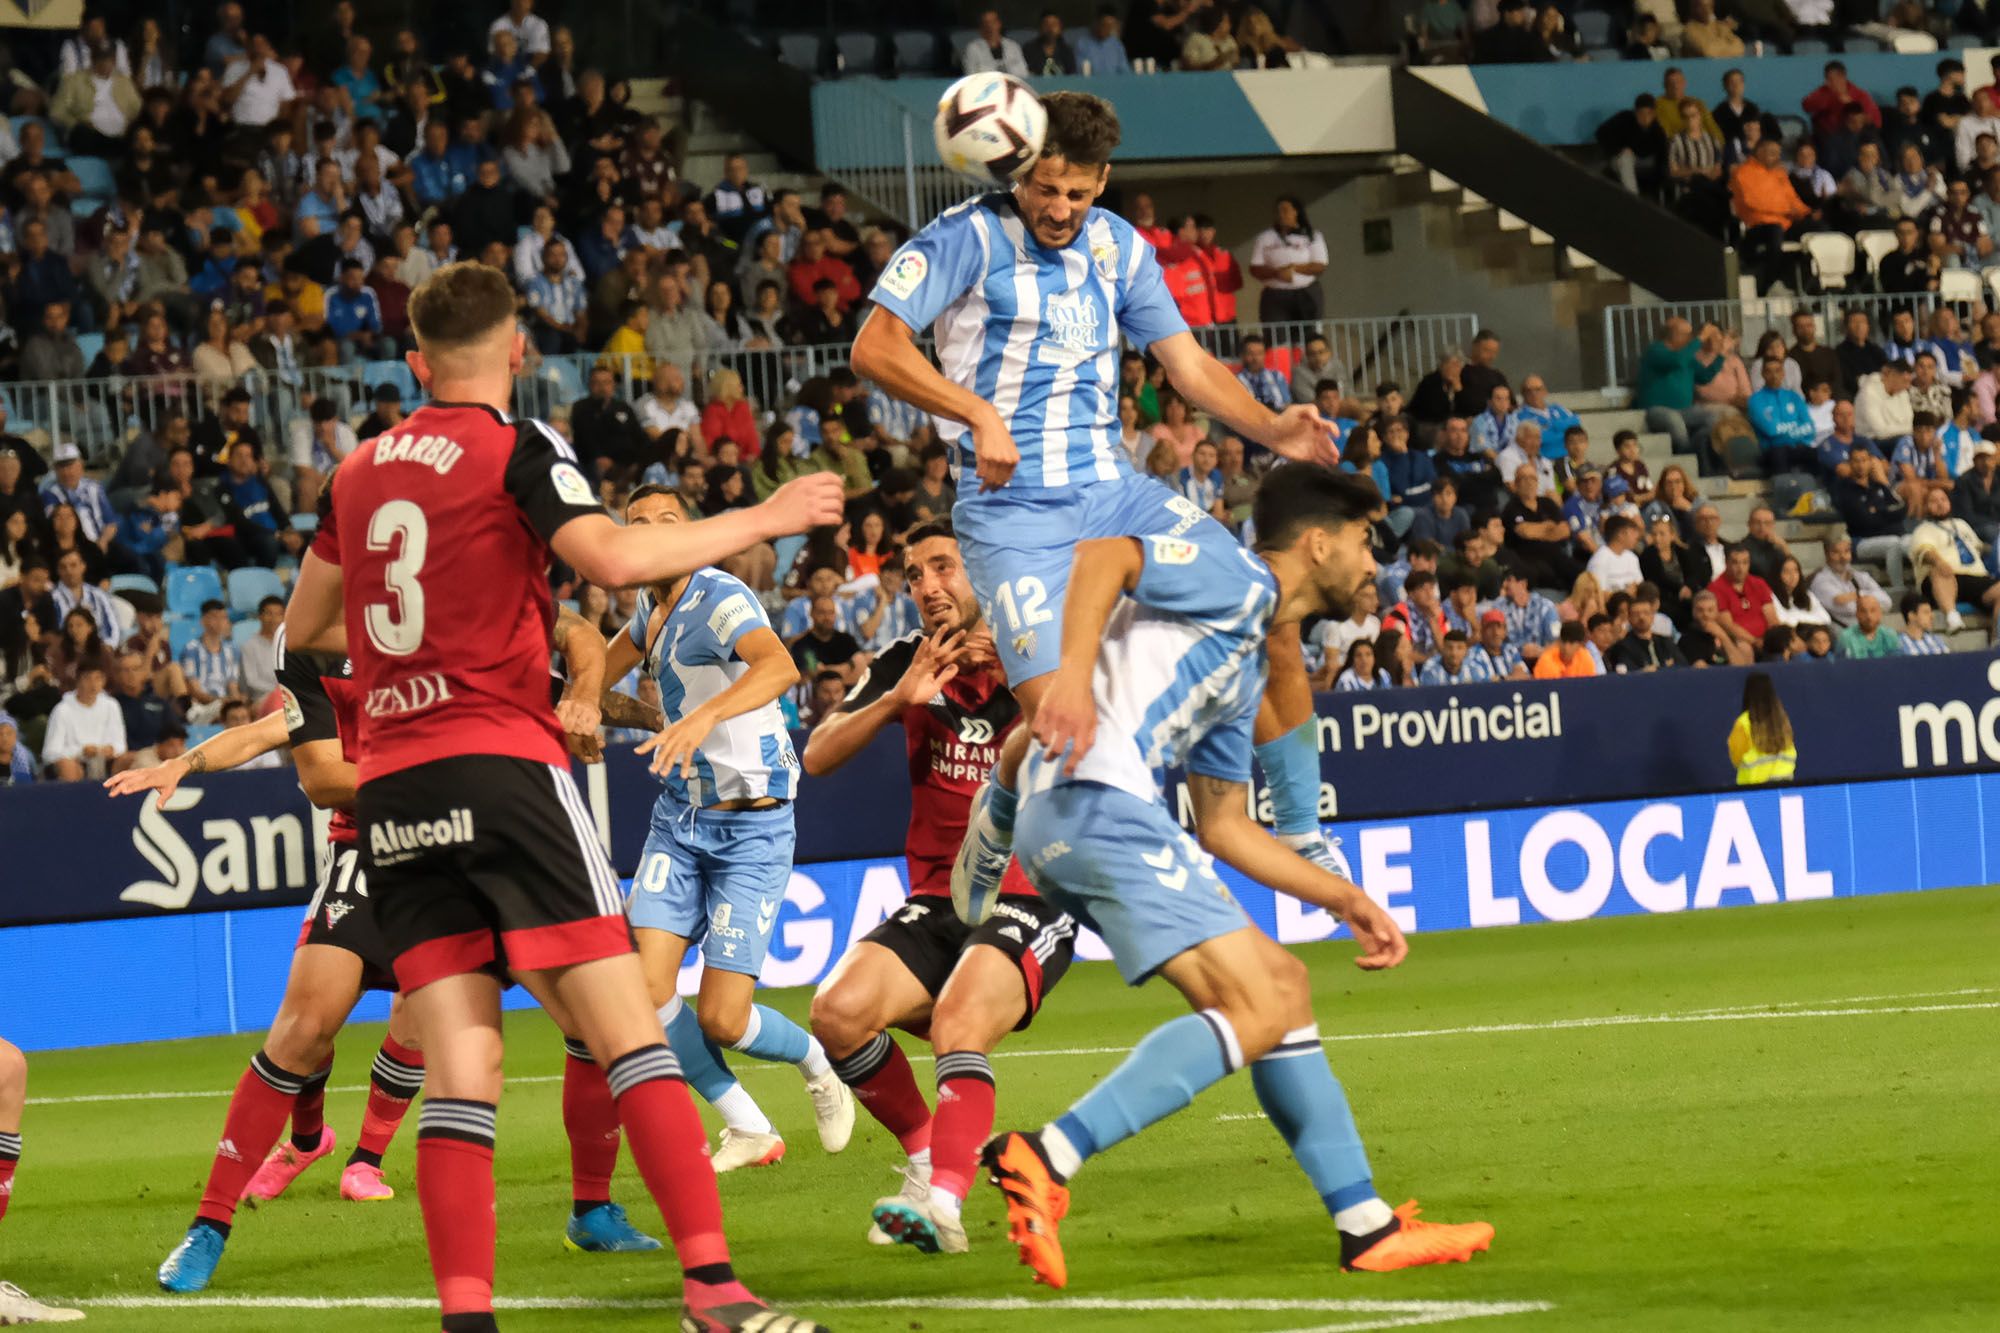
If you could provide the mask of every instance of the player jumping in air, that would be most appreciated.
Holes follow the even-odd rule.
[[[1019,709],[1000,676],[992,638],[982,621],[949,523],[935,522],[911,532],[904,557],[909,589],[922,615],[922,629],[887,647],[835,713],[812,733],[803,759],[815,777],[838,769],[892,724],[904,728],[913,800],[907,842],[910,901],[856,944],[821,986],[812,1006],[813,1028],[864,1105],[898,1139],[908,1156],[905,1191],[875,1204],[870,1241],[907,1243],[925,1252],[961,1253],[968,1247],[960,1211],[976,1170],[977,1151],[993,1130],[995,1083],[988,1055],[1010,1032],[1027,1027],[1073,958],[1075,923],[1040,900],[1017,866],[1008,869],[994,914],[977,929],[963,923],[949,905],[951,865],[969,818],[972,796],[1019,720]],[[893,1026],[927,1032],[936,1053],[937,1109],[933,1117],[904,1054],[886,1031]]]
[[[5,1217],[12,1196],[16,1169],[22,1154],[22,1121],[25,1104],[28,1066],[25,1055],[12,1044],[0,1038],[0,1220]],[[12,1282],[0,1280],[0,1327],[22,1324],[79,1322],[86,1317],[81,1310],[48,1305],[36,1300]]]
[[[840,479],[824,473],[791,481],[764,504],[695,524],[618,526],[605,514],[566,441],[542,423],[505,414],[524,353],[506,276],[471,262],[442,267],[412,294],[409,313],[418,348],[408,358],[432,402],[352,454],[333,480],[333,509],[303,562],[286,616],[294,645],[348,652],[363,699],[357,813],[372,906],[427,1056],[427,1086],[418,1129],[418,1190],[446,1333],[494,1330],[494,1147],[502,1058],[500,968],[569,1019],[607,1076],[635,1163],[666,1222],[684,1273],[682,1327],[685,1333],[803,1333],[817,1325],[770,1311],[735,1277],[702,1127],[649,997],[614,876],[573,782],[547,689],[550,555],[604,588],[666,582],[764,541],[841,519]]]
[[[844,1150],[852,1134],[855,1106],[816,1038],[776,1010],[754,1003],[755,987],[791,874],[796,840],[793,806],[799,767],[777,700],[798,681],[798,670],[751,589],[720,569],[704,568],[641,592],[633,618],[606,646],[606,676],[616,681],[640,663],[660,687],[664,729],[639,746],[663,782],[627,907],[654,1004],[687,1079],[727,1120],[714,1157],[717,1172],[778,1162],[786,1148],[769,1121],[729,1073],[716,1043],[756,1058],[794,1064],[807,1081],[822,1145],[829,1154]],[[691,520],[677,493],[664,486],[642,486],[626,505],[628,525],[683,525]],[[695,1013],[690,1014],[675,989],[685,952],[699,942],[705,963]]]
[[[1260,1103],[1334,1218],[1344,1268],[1381,1271],[1468,1258],[1491,1244],[1493,1229],[1484,1223],[1443,1226],[1418,1221],[1414,1203],[1393,1211],[1376,1194],[1362,1142],[1318,1034],[1305,965],[1251,924],[1212,869],[1210,855],[1274,889],[1339,915],[1361,945],[1363,969],[1393,968],[1408,948],[1390,915],[1349,882],[1279,848],[1245,811],[1268,630],[1313,615],[1342,617],[1354,592],[1373,575],[1366,516],[1380,502],[1369,480],[1314,466],[1296,466],[1256,496],[1256,555],[1206,516],[1181,535],[1088,540],[1079,545],[1063,628],[1062,659],[1033,724],[1038,747],[1024,769],[1019,837],[1028,873],[1047,898],[1102,934],[1127,984],[1162,975],[1196,1011],[1152,1031],[1122,1065],[1040,1133],[1004,1132],[983,1154],[1007,1205],[1011,1236],[1038,1280],[1060,1288],[1068,1279],[1057,1227],[1069,1209],[1068,1182],[1088,1159],[1188,1105],[1199,1092],[1248,1063]],[[1186,768],[1200,845],[1182,830],[1167,805],[1158,774],[1169,767]]]
[[[932,414],[961,471],[976,471],[980,486],[963,486],[953,516],[973,589],[995,636],[1006,679],[1031,720],[1055,670],[1073,547],[1080,538],[1185,533],[1202,514],[1198,507],[1133,469],[1120,443],[1116,407],[1121,334],[1161,362],[1172,385],[1193,407],[1286,459],[1335,460],[1330,424],[1308,404],[1275,413],[1256,401],[1227,367],[1199,347],[1168,292],[1152,247],[1124,219],[1093,206],[1107,184],[1121,129],[1110,103],[1089,94],[1061,91],[1043,99],[1049,123],[1041,158],[1010,192],[984,195],[946,211],[897,252],[870,293],[873,309],[853,345],[852,367],[891,394]],[[1272,785],[1277,832],[1295,851],[1337,869],[1320,833],[1318,752],[1304,665],[1293,628],[1275,634],[1273,707],[1260,722],[1258,756]],[[991,783],[980,793],[954,878],[955,894],[990,902],[1010,856],[1025,730],[1005,747]],[[915,343],[915,332],[934,327],[941,372]]]

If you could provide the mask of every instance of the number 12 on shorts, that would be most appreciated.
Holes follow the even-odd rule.
[[[995,598],[1009,631],[1018,631],[1052,620],[1054,614],[1046,608],[1047,592],[1042,579],[1032,576],[1025,576],[1011,582],[1002,582],[997,586]]]

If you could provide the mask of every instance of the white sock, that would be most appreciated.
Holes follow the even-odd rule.
[[[664,1028],[670,1025],[678,1016],[684,1006],[683,1000],[679,995],[675,995],[664,1005],[659,1007],[657,1014]]]
[[[957,1196],[938,1186],[932,1186],[930,1190],[930,1201],[933,1212],[954,1223],[958,1222],[961,1216],[962,1202]]]
[[[773,1126],[756,1101],[739,1083],[712,1103],[728,1127],[743,1132],[769,1135],[774,1133]]]
[[[731,1044],[729,1048],[741,1053],[748,1053],[761,1031],[761,1015],[754,1005],[749,1010],[743,1031],[737,1041]]]
[[[1382,1229],[1394,1220],[1394,1213],[1384,1201],[1377,1197],[1339,1210],[1333,1215],[1336,1228],[1342,1233],[1355,1236],[1366,1236]]]
[[[910,1154],[908,1159],[910,1166],[922,1169],[927,1174],[931,1167],[932,1161],[930,1148],[927,1147]]]
[[[831,1074],[831,1065],[822,1045],[817,1038],[809,1037],[810,1045],[806,1058],[798,1062],[795,1066],[808,1081],[815,1081]]]
[[[1080,1170],[1084,1159],[1055,1123],[1051,1122],[1040,1131],[1039,1139],[1053,1169],[1066,1180]]]

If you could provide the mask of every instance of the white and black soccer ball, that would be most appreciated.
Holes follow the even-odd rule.
[[[1028,172],[1042,151],[1047,127],[1047,114],[1038,97],[1024,81],[999,71],[969,75],[955,82],[940,99],[934,119],[934,141],[941,159],[954,172],[986,185],[1005,185]]]

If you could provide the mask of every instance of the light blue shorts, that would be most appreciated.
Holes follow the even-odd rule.
[[[727,811],[696,809],[662,800],[656,804],[627,907],[632,927],[663,930],[700,945],[708,967],[756,976],[761,969],[792,870],[796,839],[793,807],[788,802],[765,810]]]
[[[1151,476],[1133,474],[1114,480],[1058,489],[1013,489],[967,494],[954,505],[953,520],[968,578],[997,642],[999,657],[1012,687],[1055,670],[1059,662],[1065,596],[1075,544],[1093,538],[1184,533],[1201,520],[1201,509]]]
[[[1090,927],[1104,939],[1126,984],[1137,985],[1174,957],[1193,947],[1253,924],[1216,874],[1208,857],[1163,807],[1116,788],[1088,782],[1069,782],[1025,796],[1015,823],[1015,845],[1029,878],[1046,900]]]

